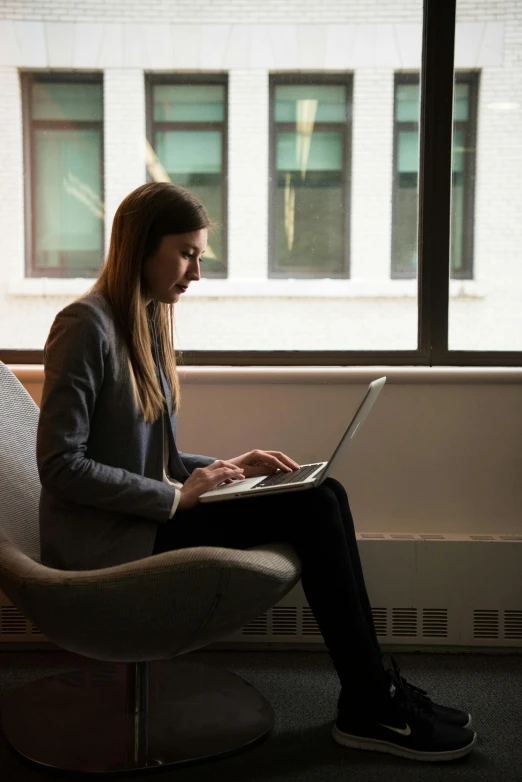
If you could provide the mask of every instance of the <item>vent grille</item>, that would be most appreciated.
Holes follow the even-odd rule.
[[[283,635],[297,635],[297,617],[298,609],[294,606],[282,606],[272,608],[272,633],[274,636]]]
[[[423,540],[444,540],[447,538],[443,535],[439,534],[421,534],[419,537]]]
[[[390,534],[390,539],[399,540],[416,540],[416,536],[411,534]]]
[[[417,609],[413,608],[392,608],[392,635],[398,637],[417,637]]]
[[[474,638],[479,639],[499,639],[499,612],[496,610],[484,610],[476,609],[474,612],[474,626],[473,628]]]
[[[320,630],[314,615],[312,611],[309,606],[304,606],[302,613],[302,634],[307,637],[314,636],[321,636]]]
[[[448,613],[447,609],[439,608],[441,609],[423,609],[423,620],[422,633],[423,637],[430,638],[438,637],[439,638],[446,638],[448,635]]]
[[[262,614],[242,627],[241,634],[247,636],[266,636],[268,633],[268,622],[267,611]]]
[[[372,608],[372,613],[374,625],[376,632],[377,636],[385,636],[388,634],[387,623],[387,608]]]
[[[522,639],[522,610],[505,610],[504,633],[504,637],[507,639]]]
[[[19,610],[14,606],[5,605],[1,607],[0,622],[0,635],[26,635],[27,620]]]

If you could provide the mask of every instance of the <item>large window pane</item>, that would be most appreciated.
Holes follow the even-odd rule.
[[[416,270],[418,136],[410,137],[407,124],[418,122],[418,85],[406,84],[395,113],[395,77],[398,72],[419,73],[421,66],[423,3],[417,0],[404,7],[383,8],[377,1],[319,4],[304,0],[298,8],[280,2],[208,6],[207,25],[195,24],[188,8],[167,3],[161,11],[151,5],[140,19],[128,5],[107,1],[103,20],[84,0],[68,6],[67,21],[79,35],[70,35],[49,10],[25,0],[23,21],[6,18],[3,42],[11,62],[2,69],[2,105],[7,119],[0,124],[1,150],[9,164],[0,175],[3,198],[0,223],[3,256],[9,259],[0,273],[0,328],[13,346],[41,348],[56,311],[89,287],[90,280],[46,279],[97,273],[94,256],[105,253],[115,211],[127,194],[146,181],[168,181],[185,186],[203,201],[218,228],[211,231],[201,266],[202,281],[192,286],[176,308],[175,340],[187,357],[194,351],[248,351],[254,363],[264,363],[264,351],[315,351],[329,363],[332,351],[416,350],[418,329]],[[461,196],[459,223],[467,225],[465,167],[454,171],[455,190]],[[392,236],[397,230],[406,251],[401,261],[405,279],[392,273]],[[28,61],[38,63],[37,89],[19,96]],[[466,269],[465,244],[456,242],[455,267]],[[459,97],[459,121],[466,122],[466,93]],[[23,214],[32,230],[25,241]],[[17,333],[4,324],[23,323]],[[400,178],[400,191],[394,192],[395,174]],[[27,185],[28,203],[23,202],[23,183]],[[23,101],[23,139],[19,132]]]
[[[450,350],[491,351],[522,351],[522,269],[521,258],[522,236],[522,156],[520,151],[522,136],[522,105],[520,51],[522,24],[519,13],[504,1],[496,10],[495,22],[484,22],[482,36],[488,35],[487,62],[475,78],[480,85],[476,98],[472,90],[464,92],[457,69],[455,77],[455,115],[457,120],[465,120],[467,112],[473,112],[475,105],[478,118],[476,133],[468,133],[455,126],[453,137],[454,160],[458,161],[453,174],[451,240],[453,255],[465,255],[466,242],[473,243],[473,286],[450,298],[448,344]],[[467,3],[457,1],[456,67],[470,52],[470,40],[459,31],[468,14]],[[469,197],[468,186],[476,191],[474,205]],[[476,164],[469,170],[466,163],[472,157]],[[474,47],[479,40],[476,32],[473,42]]]

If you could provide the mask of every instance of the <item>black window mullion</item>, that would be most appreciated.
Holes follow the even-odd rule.
[[[448,349],[448,325],[451,203],[453,111],[454,55],[456,11],[456,0],[441,3],[436,0],[424,0],[421,87],[420,126],[418,253],[418,347],[430,356],[429,365],[440,365]]]

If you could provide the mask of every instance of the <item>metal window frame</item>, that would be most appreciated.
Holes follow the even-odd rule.
[[[468,121],[455,121],[453,130],[465,130],[465,144],[469,152],[463,174],[464,200],[463,235],[463,268],[458,271],[451,269],[451,279],[473,279],[474,220],[476,154],[477,121],[479,70],[475,69],[455,70],[455,84],[463,83],[469,85]],[[395,71],[394,79],[393,159],[392,200],[392,229],[390,275],[390,279],[415,279],[416,272],[399,271],[394,265],[394,256],[393,252],[396,238],[398,209],[397,205],[399,188],[397,182],[398,139],[400,131],[419,131],[417,122],[395,120],[397,87],[401,85],[419,85],[420,79],[419,71],[402,71]]]
[[[456,0],[424,0],[421,83],[420,148],[419,183],[419,219],[418,242],[419,246],[418,293],[418,349],[407,351],[183,351],[182,358],[184,365],[287,366],[366,366],[370,365],[387,366],[414,365],[437,366],[522,366],[522,351],[448,351],[448,344],[450,203],[451,199],[451,164]],[[7,363],[42,363],[43,351],[11,351],[0,352],[0,359]]]
[[[228,128],[228,96],[229,92],[228,73],[207,73],[153,72],[147,71],[145,75],[146,117],[146,138],[151,146],[155,151],[155,133],[159,130],[193,130],[197,129],[220,130],[222,134],[222,189],[221,198],[222,220],[222,244],[224,267],[224,271],[219,273],[205,270],[203,276],[209,279],[226,279],[228,275]],[[162,122],[154,121],[153,110],[153,87],[162,84],[177,86],[187,85],[191,83],[201,85],[218,85],[224,87],[224,116],[221,122]],[[146,170],[146,182],[152,181],[148,170]]]
[[[295,123],[275,123],[275,94],[277,86],[290,85],[307,85],[311,86],[326,85],[336,85],[345,87],[346,106],[347,110],[347,122],[316,122],[313,129],[342,132],[342,167],[343,233],[344,245],[343,269],[338,272],[329,272],[328,277],[334,279],[350,279],[350,235],[351,189],[352,125],[353,90],[353,72],[316,73],[290,72],[269,74],[269,175],[268,230],[268,264],[267,275],[269,279],[317,279],[324,276],[319,265],[316,272],[300,272],[290,268],[286,270],[275,267],[275,208],[277,192],[276,145],[277,131],[295,131]]]
[[[30,94],[31,87],[34,82],[54,84],[76,83],[91,84],[95,83],[103,87],[103,74],[99,72],[44,71],[35,69],[20,72],[22,103],[23,150],[24,180],[24,229],[25,247],[24,271],[27,278],[49,277],[54,278],[70,278],[64,272],[68,267],[64,264],[51,268],[39,266],[36,262],[36,241],[34,225],[34,217],[36,213],[35,162],[34,129],[60,129],[69,130],[94,129],[99,131],[100,139],[100,179],[102,198],[105,190],[104,173],[104,117],[100,120],[80,120],[67,122],[58,120],[34,120],[32,114]],[[93,267],[75,268],[75,276],[93,277]],[[100,223],[102,262],[105,254],[105,242],[104,219]]]

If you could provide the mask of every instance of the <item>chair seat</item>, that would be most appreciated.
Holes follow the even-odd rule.
[[[278,602],[299,580],[301,572],[300,559],[291,545],[284,543],[262,544],[245,550],[214,547],[198,547],[170,551],[113,567],[88,571],[65,571],[52,569],[33,561],[7,540],[0,530],[0,586],[9,599],[35,623],[48,640],[69,651],[99,660],[125,662],[167,659],[204,646],[240,628]]]

